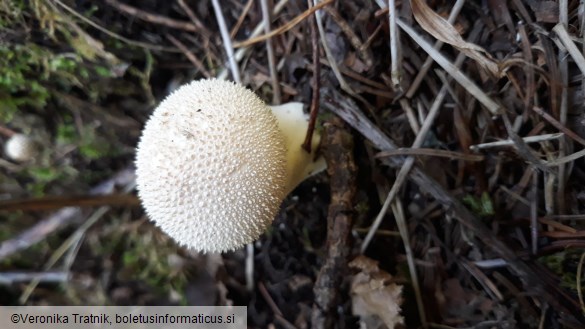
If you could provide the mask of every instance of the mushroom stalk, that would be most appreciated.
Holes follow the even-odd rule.
[[[316,151],[320,142],[320,135],[314,131],[311,148],[311,153],[306,152],[302,147],[308,127],[308,123],[309,117],[303,112],[303,104],[298,102],[292,102],[284,104],[270,107],[278,122],[279,127],[284,136],[287,153],[287,175],[286,194],[290,193],[296,187],[307,178],[326,169],[325,159],[322,157],[317,157]]]

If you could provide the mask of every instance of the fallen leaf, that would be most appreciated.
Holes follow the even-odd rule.
[[[353,278],[351,284],[352,311],[354,315],[359,315],[365,328],[395,328],[395,324],[403,324],[403,317],[400,315],[402,299],[402,286],[395,284],[391,274],[379,269],[378,262],[364,256],[358,256],[348,265],[352,268],[360,270]]]
[[[469,57],[476,61],[482,68],[493,76],[500,78],[504,76],[505,72],[501,69],[499,64],[491,56],[485,49],[478,45],[465,41],[458,32],[456,28],[446,20],[434,11],[426,4],[425,0],[411,0],[412,11],[416,20],[424,30],[440,41],[451,45],[459,50]]]

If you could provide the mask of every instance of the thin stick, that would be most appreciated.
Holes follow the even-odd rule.
[[[401,90],[401,84],[400,84],[402,77],[401,69],[402,67],[401,45],[399,37],[399,30],[396,25],[396,11],[395,0],[388,0],[389,15],[390,41],[391,65],[391,79],[393,86],[395,90]]]
[[[426,75],[428,71],[432,65],[433,61],[432,57],[428,56],[419,70],[419,71],[408,90],[405,96],[408,98],[412,98],[412,97],[417,90]],[[452,25],[455,21],[455,20],[459,14],[466,0],[457,0],[450,13],[447,21]],[[433,47],[436,51],[440,50],[444,43],[441,41],[436,41]]]
[[[53,0],[55,4],[59,6],[67,11],[82,21],[111,37],[119,40],[130,45],[142,48],[156,51],[175,52],[179,52],[179,50],[168,47],[159,46],[151,44],[130,39],[109,30],[94,22],[93,21],[77,12],[72,8],[68,6],[62,2],[58,0]],[[49,4],[54,7],[52,2],[46,2]]]
[[[417,305],[419,312],[419,316],[423,328],[428,328],[428,325],[426,317],[426,313],[423,301],[415,263],[415,258],[410,243],[410,236],[405,218],[402,204],[399,199],[395,199],[392,205],[392,209],[403,243],[410,274],[412,280],[411,282],[415,293]]]
[[[266,46],[269,68],[271,79],[273,96],[272,103],[276,105],[281,104],[281,94],[278,76],[276,67],[275,58],[272,40],[270,37],[266,41]],[[264,28],[266,35],[270,34],[271,30],[270,21],[271,23],[270,12],[268,5],[268,0],[261,0],[261,7],[263,18],[264,24]]]
[[[531,242],[531,250],[533,255],[536,255],[538,250],[538,219],[537,221],[538,215],[538,179],[539,173],[536,169],[532,169],[533,181],[531,192],[530,213],[530,220]]]
[[[43,272],[32,273],[26,272],[4,272],[0,273],[0,285],[10,286],[16,283],[29,282],[33,280],[38,280],[39,282],[54,283],[59,283],[68,281],[69,277],[69,273],[61,271],[47,271]]]
[[[370,68],[373,64],[372,53],[370,49],[362,42],[360,38],[353,29],[347,21],[342,16],[337,9],[331,6],[324,7],[324,9],[334,22],[337,24],[352,46],[357,52],[359,57],[363,60],[366,67]]]
[[[162,25],[173,28],[187,31],[192,32],[198,32],[201,30],[196,26],[189,22],[180,21],[176,20],[163,16],[151,13],[145,11],[129,5],[121,3],[115,0],[105,0],[105,4],[106,3],[120,11],[143,20],[147,21],[151,23]]]
[[[236,35],[239,29],[243,23],[246,17],[254,2],[253,0],[248,0],[248,1],[245,6],[236,23],[232,29],[230,33],[230,37],[233,39]]]
[[[13,135],[18,134],[15,131],[8,128],[0,125],[0,135],[2,135],[8,138],[12,137]]]
[[[21,250],[25,249],[44,239],[56,230],[69,224],[81,216],[81,210],[77,207],[66,207],[54,213],[41,221],[32,227],[17,235],[10,239],[0,242],[0,261]],[[89,194],[95,195],[112,194],[116,185],[134,185],[134,169],[127,168],[121,171],[109,180],[103,182],[90,190]]]
[[[205,37],[205,38],[209,38],[212,37],[212,34],[198,18],[190,7],[186,4],[184,0],[176,0],[179,5],[185,12],[194,25],[199,29],[199,33]]]
[[[376,231],[380,225],[392,201],[396,196],[408,176],[408,173],[413,166],[415,161],[415,157],[408,157],[399,171],[392,187],[386,198],[386,199],[380,211],[371,226],[368,233],[363,241],[360,249],[363,254],[373,238]],[[430,127],[438,114],[438,111],[447,93],[447,89],[444,85],[437,96],[429,114],[424,122],[420,132],[412,145],[412,148],[417,148],[421,146],[425,139],[427,134],[430,130]]]
[[[392,201],[396,196],[399,190],[406,179],[411,168],[413,167],[415,159],[414,157],[408,157],[400,169],[393,185],[381,209],[373,223],[368,233],[364,239],[361,246],[361,252],[364,253],[373,238],[375,233],[382,221]],[[427,135],[439,112],[439,110],[448,91],[446,83],[441,89],[435,99],[427,116],[424,121],[422,126],[413,143],[411,148],[419,148],[425,140]],[[461,65],[466,56],[460,53],[457,58],[454,67]]]
[[[565,126],[567,122],[568,109],[569,103],[569,93],[568,89],[569,81],[569,69],[567,57],[567,51],[564,49],[559,49],[558,55],[560,83],[561,91],[561,97],[559,119],[560,123]],[[565,213],[566,207],[566,203],[565,199],[567,167],[563,164],[558,165],[558,177],[556,195],[557,202],[560,213]],[[562,43],[564,38],[567,34],[565,28],[569,24],[568,13],[568,4],[567,0],[559,0],[559,24],[562,31],[556,33]],[[568,151],[568,147],[567,143],[560,143],[558,156],[561,158],[565,157]],[[575,61],[580,55],[582,60],[582,56],[578,51],[573,57]],[[576,49],[571,40],[566,40],[567,43],[572,45]]]
[[[420,127],[414,111],[410,105],[409,101],[405,98],[401,98],[399,102],[403,110],[406,114],[409,123],[411,128],[415,134],[418,134],[420,130]]]
[[[297,16],[282,26],[274,30],[269,33],[256,37],[252,37],[247,40],[238,42],[234,42],[234,47],[238,48],[241,47],[245,47],[265,40],[288,31],[315,12],[320,9],[332,3],[335,0],[325,0]]]
[[[499,141],[479,144],[473,145],[472,144],[469,148],[474,151],[491,148],[505,146],[513,146],[515,142],[510,139]],[[555,133],[553,134],[547,134],[534,136],[524,137],[523,140],[526,143],[533,143],[546,141],[558,139],[565,135],[562,133]]]
[[[86,231],[92,226],[110,210],[110,206],[102,206],[92,213],[90,217],[84,221],[82,225],[58,247],[43,267],[44,270],[48,270],[54,266],[60,258],[64,255],[66,251],[83,238]],[[26,287],[19,298],[20,304],[25,304],[33,292],[40,282],[40,279],[33,279]],[[129,192],[130,186],[125,189]]]
[[[481,161],[485,160],[485,156],[481,155],[472,154],[468,154],[445,150],[436,149],[420,148],[400,148],[395,150],[383,151],[375,155],[376,158],[381,158],[391,156],[401,156],[405,155],[424,156],[431,156],[447,158],[454,160],[472,161],[474,162]]]
[[[241,80],[239,70],[234,54],[234,49],[232,43],[222,11],[221,6],[218,0],[212,0],[212,3],[222,39],[226,53],[228,57],[228,60],[233,79],[236,83],[241,84]]]
[[[234,56],[236,63],[243,59],[244,55],[249,51],[250,47],[242,47],[236,51]],[[289,0],[280,0],[275,6],[272,14],[273,16],[279,14],[283,9],[286,4]],[[264,23],[262,20],[254,29],[249,37],[259,36],[264,28]],[[223,69],[217,76],[218,79],[223,80],[227,79],[227,69]]]
[[[504,243],[496,237],[493,231],[484,223],[467,209],[458,198],[456,198],[439,183],[430,177],[419,168],[415,166],[412,170],[410,177],[415,184],[432,196],[441,204],[448,214],[457,220],[464,227],[468,229],[488,247],[509,263],[508,269],[521,279],[525,286],[530,292],[538,294],[554,307],[574,317],[580,321],[584,320],[581,309],[568,302],[569,298],[559,289],[558,285],[542,279],[531,266],[518,257],[517,253],[512,250]],[[335,88],[323,91],[326,100],[321,105],[343,118],[348,123],[365,137],[378,149],[395,149],[396,145],[381,130],[360,111],[354,101],[343,96]],[[383,163],[392,167],[397,167],[404,164],[403,160],[394,157],[384,159]],[[571,242],[579,244],[579,239]]]
[[[583,299],[583,295],[581,287],[581,282],[583,265],[585,260],[585,251],[581,256],[579,262],[577,270],[576,279],[576,284],[578,295],[580,305],[583,312],[585,313],[585,304]]]
[[[317,23],[316,15],[309,18],[309,24],[311,32],[311,42],[313,54],[313,59],[312,96],[309,122],[305,138],[302,147],[306,152],[311,153],[313,133],[319,109],[320,87],[320,62]],[[307,0],[308,7],[313,8],[312,0]]]
[[[322,45],[331,68],[342,89],[347,92],[352,96],[356,94],[349,85],[343,77],[341,73],[333,55],[327,43],[324,27],[323,26],[321,12],[317,11],[315,14],[318,29]],[[312,0],[315,6],[319,3],[319,0]]]
[[[166,34],[165,37],[178,48],[182,51],[185,56],[206,78],[210,78],[211,74],[206,69],[203,63],[189,50],[187,46],[186,46],[181,42],[170,34]]]
[[[585,149],[580,151],[576,152],[564,157],[555,159],[555,160],[547,162],[546,165],[549,166],[556,166],[570,162],[571,162],[584,156],[585,156]]]
[[[549,114],[545,112],[542,108],[533,105],[532,110],[537,113],[541,116],[552,125],[571,138],[576,142],[584,146],[585,146],[585,139],[584,139],[568,128]]]
[[[500,114],[499,113],[501,106],[494,101],[487,95],[470,79],[445,57],[440,52],[436,51],[430,43],[429,43],[411,27],[400,19],[396,18],[398,25],[425,51],[448,73],[464,88],[490,111],[494,115]]]

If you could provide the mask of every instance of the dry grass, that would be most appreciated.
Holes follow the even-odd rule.
[[[324,173],[303,184],[287,199],[272,229],[251,249],[220,256],[199,256],[177,248],[149,223],[131,195],[133,151],[141,126],[157,101],[183,82],[211,76],[236,79],[272,102],[300,101],[310,105],[315,87],[322,97],[311,108],[321,109],[315,129],[335,114],[353,128],[358,175],[353,246],[348,244],[351,259],[361,254],[378,261],[405,288],[403,310],[407,327],[582,328],[585,323],[582,278],[585,242],[585,174],[583,163],[585,139],[585,4],[581,1],[314,1],[310,7],[305,0],[257,1],[215,0],[211,3],[190,1],[136,3],[124,0],[64,2],[59,0],[9,1],[0,4],[0,98],[6,99],[0,107],[0,133],[5,141],[14,131],[30,134],[41,141],[44,150],[34,162],[19,164],[0,159],[0,303],[222,304],[228,301],[248,306],[250,327],[305,327],[311,324],[311,308],[316,298],[311,288],[325,257],[328,178]],[[339,326],[356,327],[365,319],[352,315],[349,283],[356,273],[346,269],[340,289],[340,314],[330,319]],[[95,299],[80,294],[84,283],[96,289]],[[314,16],[317,23],[312,31],[310,21]]]

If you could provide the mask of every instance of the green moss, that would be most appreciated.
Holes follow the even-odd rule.
[[[469,206],[473,213],[483,217],[490,216],[494,216],[495,212],[492,201],[490,195],[485,191],[479,198],[475,196],[471,195],[467,195],[463,198],[463,202],[468,206]]]
[[[577,277],[576,275],[579,262],[581,256],[585,251],[584,249],[570,249],[568,250],[545,256],[539,258],[538,261],[544,265],[561,278],[560,286],[577,292]],[[585,292],[585,279],[581,278],[581,287],[583,292]],[[581,270],[585,272],[585,269]]]

